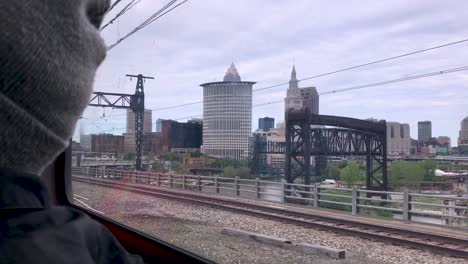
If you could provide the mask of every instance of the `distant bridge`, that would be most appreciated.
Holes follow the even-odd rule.
[[[398,160],[415,161],[431,160],[438,161],[458,162],[468,162],[468,156],[444,156],[428,157],[418,156],[412,155],[414,156],[388,156],[388,159],[392,161]]]
[[[72,167],[103,167],[101,166],[110,167],[130,167],[135,166],[135,161],[122,160],[112,159],[81,159],[78,163],[78,159],[76,157],[72,157]],[[147,161],[142,161],[142,165],[146,165],[151,164]]]

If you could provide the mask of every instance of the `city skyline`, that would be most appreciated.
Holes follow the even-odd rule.
[[[392,1],[390,6],[383,3],[370,3],[363,9],[350,13],[345,12],[348,2],[338,11],[326,2],[319,4],[323,12],[317,12],[317,23],[306,25],[298,24],[295,17],[304,16],[317,5],[301,0],[292,8],[283,8],[284,3],[264,3],[260,1],[247,5],[216,4],[207,1],[197,5],[190,3],[141,32],[138,38],[131,38],[111,51],[96,77],[95,91],[133,93],[136,84],[125,78],[125,73],[136,73],[153,74],[157,79],[145,84],[146,108],[156,109],[203,100],[198,83],[216,79],[215,73],[223,70],[233,60],[242,71],[244,78],[259,81],[257,88],[288,82],[293,63],[300,70],[302,78],[378,59],[426,48],[461,39],[466,35],[467,21],[459,19],[468,7],[468,3],[459,2],[449,5],[435,1],[423,2]],[[466,104],[468,98],[467,73],[461,72],[449,75],[434,77],[338,94],[321,96],[321,114],[347,116],[364,119],[371,117],[410,124],[412,138],[417,138],[417,122],[421,120],[432,120],[434,136],[446,136],[457,139],[460,121],[468,115]],[[468,57],[466,43],[326,77],[299,82],[302,86],[317,86],[319,92],[461,66]],[[119,115],[124,111],[107,109],[105,119],[101,108],[88,108],[80,122],[88,133],[110,130],[106,133],[122,134],[123,130],[112,130],[125,128],[125,118]],[[153,123],[157,118],[174,119],[202,114],[202,104],[153,112]],[[135,18],[148,16],[159,5],[143,2],[119,22],[121,32],[131,29],[136,23]],[[287,84],[253,94],[253,105],[282,99],[286,96]],[[253,108],[252,122],[263,116],[271,116],[279,122],[284,120],[282,103]],[[108,44],[114,42],[117,34],[115,26],[104,31],[104,38]],[[270,15],[275,10],[285,10],[274,19]],[[177,28],[179,33],[175,35],[170,28]],[[236,13],[255,14],[251,16],[241,16]],[[340,15],[340,20],[329,19]],[[185,20],[177,19],[181,14]],[[438,17],[437,23],[432,19]]]

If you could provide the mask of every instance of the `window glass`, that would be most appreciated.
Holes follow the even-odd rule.
[[[334,223],[335,233],[316,228],[332,220],[299,225],[283,217],[297,217],[276,211],[280,209],[320,216],[372,222],[378,226],[393,225],[442,232],[454,237],[468,233],[468,107],[468,59],[466,34],[468,1],[374,1],[363,4],[355,1],[214,1],[172,1],[167,5],[158,1],[120,0],[107,16],[101,34],[108,47],[106,59],[96,74],[94,90],[105,94],[94,95],[77,126],[72,145],[72,183],[74,204],[221,263],[460,263],[464,261],[420,249],[412,249],[383,240],[378,242],[347,233],[342,225]],[[346,251],[346,259],[337,259],[321,252]],[[262,205],[261,212],[251,205]]]

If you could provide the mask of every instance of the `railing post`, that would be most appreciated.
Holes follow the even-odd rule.
[[[255,189],[256,199],[260,199],[261,198],[260,189],[260,183],[259,178],[256,178],[255,181]]]
[[[159,172],[157,175],[157,185],[160,186],[161,186],[161,175]]]
[[[357,190],[355,186],[353,186],[352,189],[352,215],[356,215],[357,213]]]
[[[172,188],[173,186],[173,176],[171,173],[169,176],[169,187]]]
[[[283,203],[285,202],[286,188],[286,182],[285,180],[281,180],[281,188],[280,186],[281,191],[280,202]]]
[[[150,172],[148,172],[146,174],[147,182],[148,186],[150,183]]]
[[[185,191],[186,187],[186,175],[184,175],[186,174],[182,175],[182,189],[184,189]]]
[[[216,175],[214,179],[215,191],[215,193],[219,194],[217,193],[219,193],[219,189],[218,176]]]
[[[317,183],[315,183],[314,186],[314,192],[313,207],[317,208],[319,205],[319,188]]]
[[[197,177],[197,188],[200,193],[202,190],[201,182],[201,178],[198,174]]]
[[[410,212],[411,208],[411,204],[410,203],[411,201],[409,191],[408,189],[404,189],[403,196],[403,221],[407,221],[406,222],[411,220]]]
[[[237,176],[235,176],[234,182],[234,186],[235,196],[239,196],[239,177]]]

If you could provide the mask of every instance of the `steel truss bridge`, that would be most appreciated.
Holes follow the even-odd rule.
[[[285,142],[271,142],[257,135],[252,139],[250,165],[252,174],[259,174],[265,171],[267,154],[285,154],[284,174],[287,182],[292,183],[299,178],[303,178],[303,183],[307,185],[317,181],[317,176],[321,175],[326,166],[327,156],[363,156],[366,160],[366,189],[387,190],[388,183],[387,164],[386,122],[382,120],[377,122],[337,116],[320,115],[310,114],[308,109],[294,110],[290,109],[286,114],[286,135]]]

